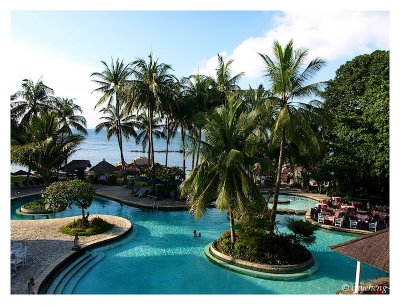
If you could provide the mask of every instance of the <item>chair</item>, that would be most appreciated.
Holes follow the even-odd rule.
[[[20,259],[21,261],[22,259],[22,264],[25,265],[27,256],[27,247],[28,246],[24,245],[13,249],[12,252],[14,253],[15,257]]]
[[[324,225],[324,220],[325,222],[324,217],[324,216],[320,214],[318,214],[318,223],[323,223]]]
[[[368,227],[369,231],[373,231],[376,232],[377,230],[377,222],[375,221],[376,222],[372,222],[368,224]]]
[[[357,229],[358,221],[354,220],[351,220],[350,218],[350,223],[349,225],[350,229]]]
[[[335,219],[334,225],[340,227],[344,226],[343,225],[344,218],[342,217],[340,218]]]

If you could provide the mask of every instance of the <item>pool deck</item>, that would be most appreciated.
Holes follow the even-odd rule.
[[[40,220],[11,220],[11,242],[21,242],[27,246],[27,259],[25,265],[19,265],[17,271],[11,270],[11,294],[27,294],[27,285],[31,276],[35,281],[34,292],[37,293],[40,286],[49,274],[58,266],[70,257],[76,255],[76,251],[72,250],[73,242],[74,237],[60,232],[60,227],[65,224],[80,216]],[[81,247],[81,251],[91,246],[118,238],[129,232],[132,227],[131,221],[120,217],[108,215],[100,215],[104,220],[115,225],[112,229],[104,233],[92,236],[83,236],[79,237],[79,243]],[[98,215],[91,215],[92,218]]]

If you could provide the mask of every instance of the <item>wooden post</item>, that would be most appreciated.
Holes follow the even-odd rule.
[[[356,276],[355,279],[355,294],[358,294],[359,292],[360,279],[361,269],[361,262],[357,260]]]

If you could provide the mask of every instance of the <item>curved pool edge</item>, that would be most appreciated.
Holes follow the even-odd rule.
[[[212,254],[212,251],[216,251],[215,249],[211,250],[213,242],[206,245],[204,252],[208,260],[217,265],[226,269],[245,275],[253,277],[258,278],[269,280],[280,281],[290,281],[302,279],[310,276],[317,272],[319,268],[319,262],[312,256],[312,265],[308,266],[307,269],[300,271],[292,273],[278,273],[264,272],[241,267],[237,265],[230,263],[219,258]]]
[[[127,219],[119,216],[96,214],[97,215],[92,215],[93,217],[97,216],[104,217],[104,216],[113,218],[123,222],[125,226],[118,226],[122,230],[119,234],[108,237],[102,239],[91,241],[82,246],[80,250],[77,251],[71,250],[61,256],[51,264],[37,277],[36,276],[35,282],[39,283],[38,287],[35,292],[37,294],[46,294],[48,289],[51,284],[62,271],[70,264],[75,260],[81,256],[88,250],[101,246],[119,241],[128,235],[132,230],[133,224]]]

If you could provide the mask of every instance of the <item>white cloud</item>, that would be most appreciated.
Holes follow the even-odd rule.
[[[328,12],[286,11],[281,15],[275,17],[274,26],[262,36],[248,38],[235,48],[228,58],[233,59],[232,70],[234,74],[245,72],[247,77],[252,78],[262,77],[263,63],[258,53],[271,55],[272,44],[276,39],[284,46],[290,39],[294,40],[295,48],[309,48],[309,59],[317,57],[323,58],[329,62],[341,58],[350,57],[370,52],[376,49],[389,49],[389,13],[366,11],[360,12],[338,11]],[[214,63],[216,56],[208,60],[204,60],[200,71],[205,71],[209,74],[215,71]]]
[[[9,81],[10,87],[9,95],[21,89],[22,80],[26,78],[31,79],[35,82],[41,77],[44,83],[55,91],[55,96],[74,98],[76,104],[81,106],[89,128],[95,126],[99,121],[99,117],[98,110],[93,110],[98,99],[99,95],[92,92],[96,85],[91,82],[90,74],[100,68],[83,64],[68,58],[68,54],[61,54],[55,56],[34,50],[24,45],[13,43],[10,49],[10,54],[13,64]]]

